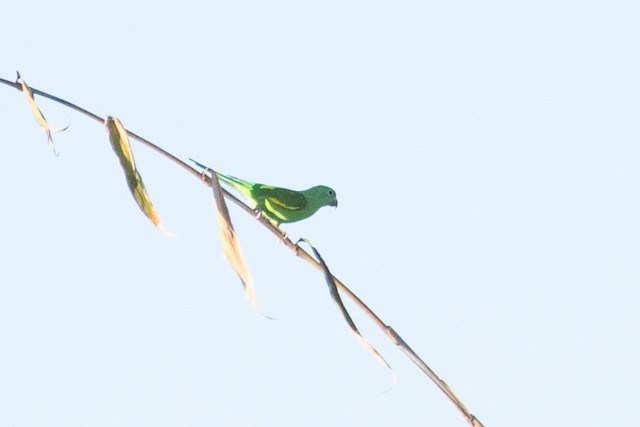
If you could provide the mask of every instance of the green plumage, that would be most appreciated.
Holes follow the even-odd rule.
[[[282,223],[299,221],[308,218],[324,206],[337,206],[336,192],[327,186],[317,186],[301,191],[297,191],[246,181],[235,177],[217,173],[218,179],[234,188],[245,196],[250,202],[253,208],[259,209],[264,217],[277,224]]]

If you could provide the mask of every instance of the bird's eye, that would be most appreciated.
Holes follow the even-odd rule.
[[[333,196],[335,194],[333,190],[329,190],[328,194],[331,196]]]

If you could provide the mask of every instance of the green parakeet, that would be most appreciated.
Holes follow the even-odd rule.
[[[264,217],[276,224],[294,222],[308,218],[322,207],[327,206],[337,207],[338,204],[335,191],[327,186],[316,186],[302,191],[298,191],[247,181],[231,176],[216,172],[218,179],[240,192],[249,202],[252,208],[259,209]],[[191,159],[195,163],[206,169],[205,166]]]
[[[217,173],[218,180],[228,184],[241,193],[249,200],[253,208],[258,208],[264,217],[277,224],[300,221],[309,217],[324,206],[330,206],[337,207],[337,200],[335,190],[325,186],[317,186],[301,191],[297,191],[246,181],[235,177]]]

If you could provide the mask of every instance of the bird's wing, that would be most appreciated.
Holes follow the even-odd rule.
[[[300,192],[282,188],[266,186],[261,186],[261,192],[265,200],[271,204],[287,210],[296,211],[304,208],[307,204],[307,200],[304,195]]]

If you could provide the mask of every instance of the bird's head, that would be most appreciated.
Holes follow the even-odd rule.
[[[329,187],[325,186],[317,186],[312,188],[314,196],[322,206],[328,206],[337,207],[338,203],[336,193],[334,190]]]

